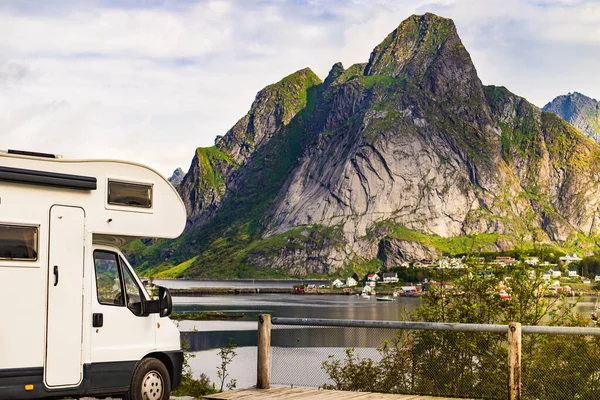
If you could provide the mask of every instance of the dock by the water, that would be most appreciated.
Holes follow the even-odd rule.
[[[315,400],[448,400],[451,398],[446,398],[415,395],[389,394],[362,392],[357,392],[295,388],[271,388],[269,389],[258,389],[238,390],[206,396],[203,398],[206,400],[285,400],[289,399],[300,400],[308,399]],[[453,400],[458,400],[454,397]]]

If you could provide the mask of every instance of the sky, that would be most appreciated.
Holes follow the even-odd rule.
[[[453,19],[484,84],[501,85],[541,107],[558,95],[575,91],[600,99],[600,0],[178,0],[1,0],[0,5],[0,149],[21,149],[59,154],[69,158],[117,158],[149,164],[168,177],[177,166],[187,171],[196,147],[213,146],[215,135],[223,135],[247,112],[258,90],[306,66],[324,79],[332,65],[340,60],[346,68],[355,63],[368,61],[371,50],[410,15],[431,12]]]

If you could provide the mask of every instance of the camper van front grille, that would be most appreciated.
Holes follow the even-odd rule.
[[[0,181],[5,181],[37,185],[43,185],[68,188],[84,190],[97,190],[97,179],[93,177],[67,174],[52,172],[6,167],[0,167]]]

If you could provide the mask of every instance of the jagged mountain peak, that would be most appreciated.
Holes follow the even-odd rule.
[[[296,114],[306,106],[310,88],[322,83],[321,79],[308,67],[290,74],[276,83],[269,85],[257,93],[254,101],[248,113],[237,122],[230,131],[216,142],[217,148],[230,156],[232,160],[241,165],[245,163],[256,149],[260,147],[272,137],[282,125],[287,125]]]
[[[335,80],[345,72],[345,68],[341,62],[336,62],[331,68],[329,73],[324,82],[324,87],[329,87]]]
[[[380,43],[372,52],[367,66],[365,70],[365,75],[381,74],[399,78],[408,72],[406,66],[413,68],[417,67],[416,62],[422,64],[419,69],[426,68],[439,53],[443,46],[460,43],[455,25],[451,19],[442,18],[430,13],[422,15],[414,15],[405,20]]]
[[[549,112],[556,114],[595,141],[600,143],[600,103],[595,99],[589,97],[578,92],[574,92],[559,96],[543,106],[543,110]]]
[[[478,101],[483,103],[485,97],[481,89],[482,85],[470,56],[459,38],[455,24],[451,19],[443,18],[430,13],[422,15],[414,15],[405,20],[378,45],[372,52],[364,73],[366,75],[385,75],[395,78],[402,78],[414,82],[421,89],[433,94],[438,101],[461,102]]]
[[[168,179],[171,184],[175,187],[179,186],[185,175],[185,174],[181,167],[177,167],[174,171],[171,177]]]

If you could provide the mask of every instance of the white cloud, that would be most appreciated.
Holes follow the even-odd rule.
[[[248,109],[257,91],[296,70],[309,66],[323,78],[334,62],[342,61],[346,67],[353,63],[367,61],[372,48],[410,14],[430,11],[453,18],[485,84],[501,84],[540,105],[565,92],[576,90],[600,98],[600,81],[596,78],[600,57],[600,7],[597,2],[573,1],[532,2],[512,0],[448,0],[415,2],[407,0],[348,1],[202,1],[194,4],[165,1],[163,6],[148,6],[149,2],[95,0],[70,7],[24,8],[19,1],[3,2],[0,17],[0,148],[18,148],[59,153],[69,157],[116,157],[148,163],[168,175],[177,165],[187,169],[195,147],[212,145],[215,136],[224,134]]]

